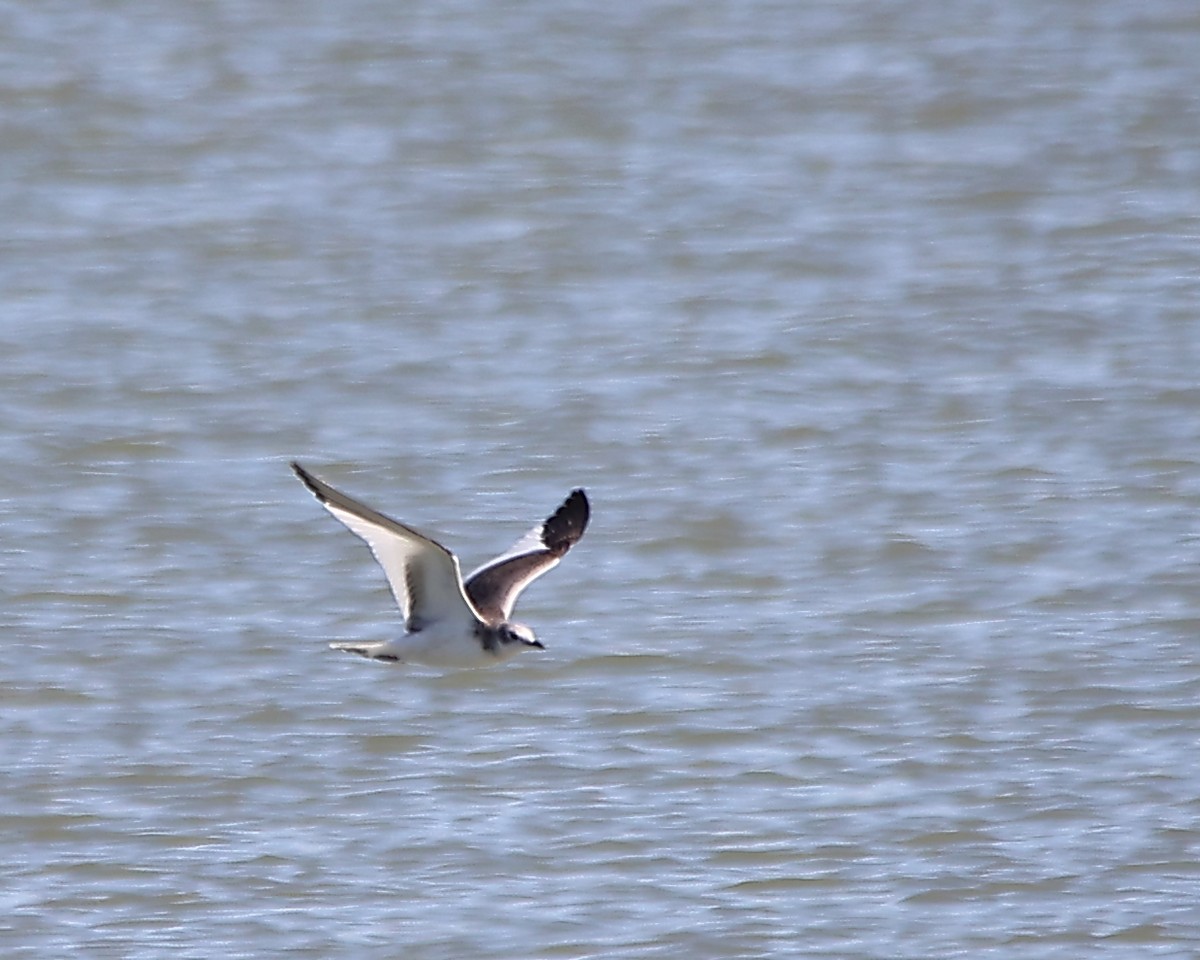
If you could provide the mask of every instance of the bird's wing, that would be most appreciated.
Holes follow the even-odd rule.
[[[584,489],[575,489],[553,515],[530,531],[507,551],[476,570],[466,580],[465,589],[470,602],[485,621],[494,622],[508,619],[520,594],[532,581],[557,565],[561,559],[582,536],[588,523],[590,508]]]
[[[479,620],[464,591],[457,558],[439,543],[342,493],[313,476],[294,461],[291,466],[299,478],[330,513],[366,542],[384,571],[397,602],[405,618],[407,629],[414,632],[435,621],[457,618],[469,623]]]

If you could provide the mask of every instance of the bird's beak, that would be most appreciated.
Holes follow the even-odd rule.
[[[528,641],[528,645],[537,649],[544,650],[545,648],[541,641],[535,639],[532,641]]]

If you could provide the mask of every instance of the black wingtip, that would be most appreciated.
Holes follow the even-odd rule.
[[[293,460],[290,463],[291,468],[297,476],[317,499],[322,502],[326,502],[326,498],[321,490],[316,479],[303,468],[298,462]]]
[[[564,553],[582,537],[587,527],[590,516],[590,503],[583,488],[576,488],[568,496],[562,504],[544,524],[542,533],[543,541],[549,549],[558,553]]]
[[[587,522],[590,515],[590,502],[583,488],[575,488],[568,497],[564,505],[570,507],[574,506],[582,510],[582,526],[586,527]]]

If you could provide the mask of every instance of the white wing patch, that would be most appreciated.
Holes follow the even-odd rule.
[[[468,627],[479,620],[464,591],[457,558],[439,543],[345,495],[309,474],[297,464],[292,464],[295,472],[328,511],[349,529],[365,541],[383,569],[409,630],[415,632],[434,622],[450,619],[461,619]]]

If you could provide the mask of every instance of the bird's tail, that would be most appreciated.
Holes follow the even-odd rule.
[[[387,642],[379,642],[366,644],[346,642],[339,642],[328,645],[333,649],[357,654],[365,658],[388,662],[397,662],[401,659],[393,653],[391,644]]]

